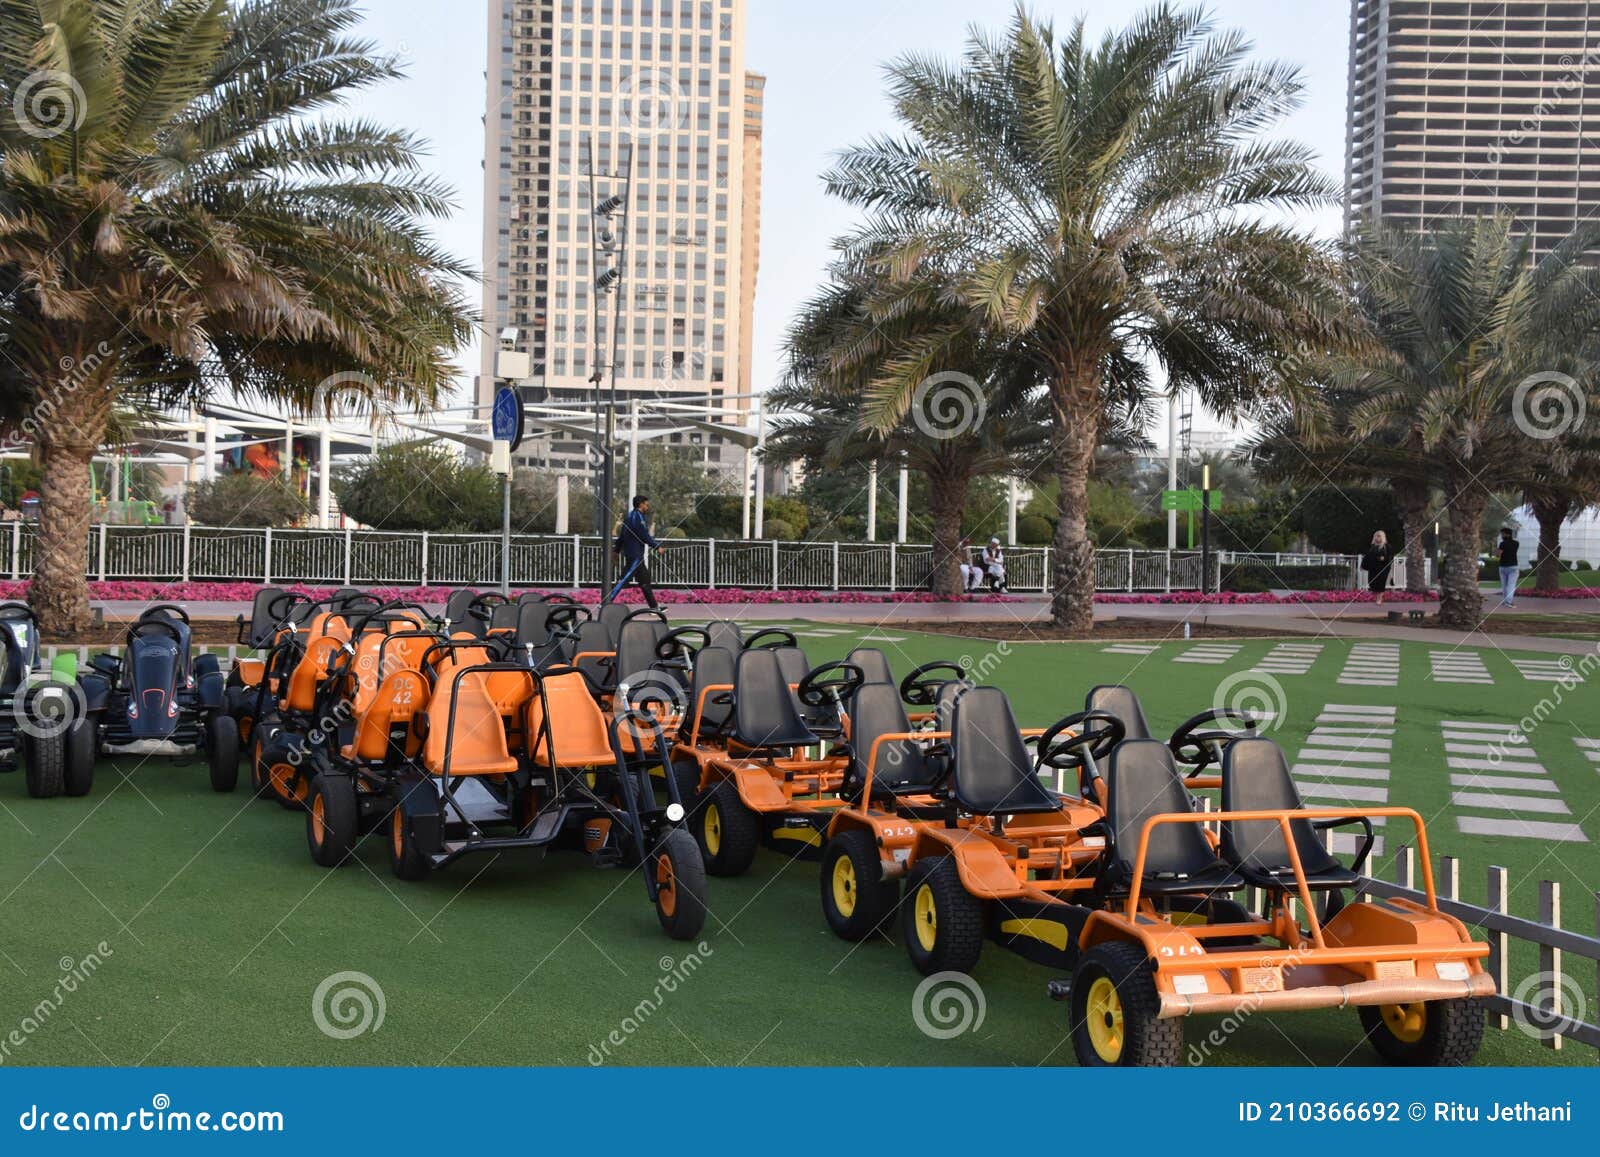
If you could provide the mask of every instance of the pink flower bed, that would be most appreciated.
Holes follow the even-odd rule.
[[[925,604],[972,601],[967,597],[948,599],[922,592],[887,592],[792,590],[779,591],[732,588],[709,589],[664,589],[657,591],[660,602],[677,605],[788,604]],[[1259,605],[1372,603],[1376,598],[1367,591],[1305,591],[1286,594],[1260,593],[1222,593],[1203,595],[1197,592],[1098,594],[1095,601],[1108,605]],[[138,602],[205,602],[250,603],[261,585],[249,582],[211,583],[89,582],[89,597],[99,600]],[[373,595],[386,600],[404,600],[440,605],[459,587],[371,587]],[[551,588],[549,592],[567,595],[582,603],[598,603],[601,594],[596,588]],[[28,582],[0,582],[0,599],[26,599]],[[1437,592],[1418,595],[1397,591],[1386,596],[1390,604],[1436,600]],[[1600,598],[1600,588],[1565,588],[1553,597],[1574,599]],[[333,587],[292,584],[285,588],[322,598],[333,593]],[[1020,596],[980,595],[977,600],[997,603],[1026,601]],[[629,588],[620,600],[629,603],[643,602],[638,590]]]
[[[1519,591],[1519,597],[1534,597],[1544,599],[1600,599],[1600,588],[1592,587],[1563,587],[1551,592]]]

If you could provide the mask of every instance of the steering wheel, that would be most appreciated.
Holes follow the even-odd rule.
[[[665,663],[681,663],[690,655],[697,652],[708,644],[709,636],[705,628],[693,626],[686,626],[671,630],[656,643],[655,657]]]
[[[812,707],[819,707],[846,699],[866,682],[865,672],[859,665],[848,662],[833,662],[816,667],[808,673],[798,686],[796,693],[802,704]]]
[[[19,620],[26,619],[31,620],[33,616],[31,608],[28,604],[18,601],[13,601],[0,604],[0,619],[9,620]]]
[[[776,649],[782,647],[798,647],[797,639],[792,631],[781,628],[766,628],[752,634],[744,643],[744,650]]]
[[[627,721],[637,720],[648,726],[657,723],[663,714],[677,714],[685,709],[685,697],[682,687],[673,678],[658,673],[646,672],[634,682],[626,685],[626,695],[617,695],[612,708],[618,718]]]
[[[655,619],[666,625],[668,621],[665,611],[658,608],[645,607],[633,611],[627,614],[619,625],[619,631],[621,625],[625,625],[629,622],[642,619]]]
[[[1185,778],[1194,778],[1214,762],[1220,762],[1220,750],[1242,736],[1239,732],[1219,729],[1203,730],[1207,725],[1224,721],[1238,724],[1243,727],[1246,734],[1254,732],[1259,722],[1247,713],[1224,707],[1201,712],[1180,725],[1169,741],[1169,747],[1178,763],[1192,768]]]
[[[129,637],[140,637],[149,633],[157,633],[166,635],[181,649],[183,641],[182,634],[172,622],[163,618],[142,618],[133,624],[129,631]]]
[[[940,688],[947,682],[965,680],[968,672],[955,663],[947,661],[935,661],[923,665],[910,672],[901,682],[899,692],[903,703],[912,706],[932,707],[936,704]],[[937,679],[929,678],[934,672],[943,672],[951,677]]]
[[[190,622],[189,614],[179,605],[168,603],[154,604],[141,613],[139,621],[151,620],[160,613],[172,614],[186,624]]]
[[[270,598],[265,608],[267,617],[276,623],[281,623],[290,617],[296,604],[312,604],[310,597],[295,591],[283,591]]]
[[[1053,724],[1037,741],[1038,760],[1041,765],[1060,770],[1075,770],[1085,767],[1090,758],[1097,761],[1106,757],[1126,736],[1126,725],[1118,716],[1102,710],[1087,710],[1067,716]]]
[[[560,592],[549,592],[533,596],[530,600],[543,604],[556,604],[577,605],[577,600],[571,596]],[[520,596],[519,601],[524,597],[529,596]]]
[[[586,606],[573,603],[559,605],[547,612],[545,619],[545,627],[552,640],[559,638],[575,638],[579,622],[592,620],[593,612]]]
[[[467,615],[481,622],[488,623],[492,620],[494,607],[510,602],[505,595],[491,592],[478,595],[468,604]]]

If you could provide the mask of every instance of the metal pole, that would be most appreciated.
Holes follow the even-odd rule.
[[[750,448],[746,447],[744,453],[742,500],[741,540],[748,541],[750,537],[752,489],[752,466],[753,456]]]
[[[213,481],[216,476],[216,454],[217,426],[216,419],[208,415],[205,419],[204,442],[204,465],[201,475],[203,481]]]
[[[904,544],[907,540],[908,506],[908,467],[902,463],[899,469],[897,499],[898,503],[897,518],[897,530],[896,541]]]
[[[876,541],[878,464],[875,460],[869,463],[868,479],[869,483],[867,504],[866,527],[866,537],[868,541]]]
[[[501,570],[501,592],[509,595],[511,588],[511,557],[510,536],[511,516],[512,464],[508,461],[508,470],[503,479],[503,499],[501,543],[502,547]]]
[[[638,492],[639,442],[639,414],[637,398],[629,402],[630,418],[629,465],[628,492],[630,497]]]
[[[1018,483],[1015,476],[1007,479],[1008,493],[1007,539],[1008,546],[1015,546],[1017,542],[1018,500]]]
[[[562,535],[569,533],[570,487],[569,477],[565,474],[558,474],[556,480],[556,497],[555,534]]]
[[[1209,519],[1211,504],[1209,465],[1204,465],[1202,471],[1202,506],[1201,529],[1202,561],[1201,594],[1210,594],[1210,538]]]
[[[284,425],[284,453],[281,465],[281,471],[285,478],[292,482],[293,474],[294,454],[293,450],[294,424],[292,420],[286,419]]]
[[[756,539],[763,537],[764,525],[765,471],[764,450],[766,437],[764,399],[759,397],[756,402],[757,430],[755,493],[754,531]]]
[[[1178,458],[1177,454],[1178,434],[1178,399],[1175,391],[1169,394],[1168,419],[1169,452],[1168,457],[1168,489],[1175,491],[1178,486]],[[1168,551],[1177,549],[1178,515],[1177,509],[1168,512]]]

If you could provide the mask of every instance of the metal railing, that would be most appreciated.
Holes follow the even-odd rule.
[[[461,586],[497,583],[501,572],[501,541],[498,535],[392,531],[95,525],[86,544],[86,573],[100,581],[231,581],[352,585]],[[914,591],[927,586],[935,552],[930,545],[887,542],[796,542],[765,540],[673,539],[651,562],[658,585],[704,588],[852,591]],[[510,576],[514,586],[573,587],[599,583],[608,542],[594,535],[516,535],[511,538]],[[1102,592],[1159,593],[1200,589],[1201,552],[1112,549],[1095,552],[1096,588]],[[1019,593],[1048,593],[1053,582],[1053,550],[1045,546],[1012,546],[1005,550],[1009,589]],[[37,550],[36,527],[27,521],[0,524],[0,578],[25,579],[33,572]],[[1329,555],[1249,555],[1213,553],[1211,583],[1215,590],[1225,564],[1258,560],[1283,573],[1304,566],[1350,565],[1353,585],[1358,566],[1349,557]]]

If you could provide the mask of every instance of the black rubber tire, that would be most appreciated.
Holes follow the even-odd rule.
[[[924,975],[948,972],[970,973],[975,967],[981,954],[984,936],[982,902],[970,894],[961,883],[956,863],[952,857],[940,856],[919,861],[911,868],[901,906],[903,932],[908,954],[915,967]],[[925,888],[931,898],[934,916],[933,942],[931,948],[924,945],[919,933],[918,898]]]
[[[218,711],[210,715],[206,722],[208,766],[211,786],[214,791],[220,793],[231,793],[236,789],[239,775],[240,752],[237,722],[224,712]]]
[[[842,940],[858,942],[883,929],[894,913],[899,899],[898,881],[882,879],[882,863],[875,840],[869,832],[859,829],[849,829],[831,838],[823,849],[820,876],[820,895],[823,912],[828,925]],[[837,864],[847,859],[852,871],[854,907],[849,916],[842,913],[837,902],[834,877]]]
[[[97,753],[97,730],[90,719],[80,719],[73,723],[65,735],[65,759],[63,785],[65,794],[70,797],[84,797],[92,791]]]
[[[250,769],[250,786],[254,798],[260,800],[268,800],[275,797],[267,780],[264,759],[265,738],[260,729],[255,729],[252,734],[248,754]]]
[[[259,761],[265,786],[265,795],[286,809],[293,811],[302,810],[309,798],[311,757],[302,738],[280,729],[268,737],[263,744]],[[272,783],[273,769],[283,768],[281,776],[288,783],[287,794]]]
[[[1144,948],[1130,941],[1113,941],[1095,945],[1084,953],[1073,972],[1070,1030],[1079,1064],[1089,1067],[1172,1067],[1183,1062],[1183,1018],[1158,1019],[1159,1001],[1153,979],[1153,966]],[[1120,1002],[1123,1021],[1123,1037],[1120,1054],[1114,1061],[1101,1057],[1093,1045],[1088,1026],[1087,1004],[1092,986],[1102,978],[1110,981]]]
[[[686,829],[675,827],[666,831],[650,858],[649,870],[657,873],[657,881],[661,880],[663,859],[669,867],[666,873],[671,880],[670,888],[658,888],[656,906],[659,922],[670,938],[677,940],[693,940],[703,931],[707,916],[706,893],[706,872],[699,845]]]
[[[1480,1002],[1469,997],[1428,1002],[1424,1005],[1426,1016],[1422,1036],[1414,1042],[1403,1041],[1390,1030],[1378,1006],[1360,1006],[1357,1011],[1367,1039],[1378,1055],[1391,1064],[1412,1067],[1458,1067],[1470,1064],[1481,1046],[1484,1033],[1485,1013]]]
[[[28,795],[36,799],[52,798],[63,794],[66,758],[65,733],[47,737],[28,736],[24,740],[25,781]]]
[[[388,820],[385,844],[388,849],[391,870],[396,877],[410,881],[420,881],[429,875],[431,864],[418,846],[412,828],[403,808],[397,806]]]
[[[667,771],[677,783],[681,799],[687,815],[694,815],[703,801],[699,790],[701,774],[698,762],[691,759],[681,759],[671,762],[668,766]],[[663,800],[671,800],[663,787]]]
[[[734,784],[724,780],[712,786],[703,796],[692,815],[691,830],[701,850],[705,869],[711,876],[732,877],[745,873],[754,861],[760,842],[760,817],[743,803]],[[715,840],[708,833],[708,825],[715,825]],[[712,853],[711,842],[716,842],[717,851]]]
[[[310,803],[306,811],[307,844],[313,861],[325,868],[339,867],[352,855],[360,835],[360,811],[354,782],[349,775],[322,773],[313,780]]]

